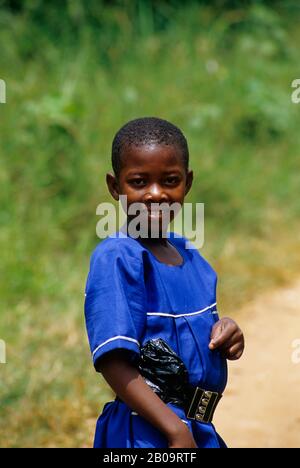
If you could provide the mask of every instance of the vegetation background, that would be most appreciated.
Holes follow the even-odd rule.
[[[105,174],[110,168],[110,145],[115,132],[124,122],[139,116],[161,116],[179,125],[188,138],[195,181],[187,202],[205,202],[205,244],[203,252],[219,274],[220,313],[237,316],[240,307],[260,291],[288,282],[299,272],[300,258],[299,217],[300,213],[299,126],[300,107],[291,102],[292,80],[299,78],[300,6],[297,1],[191,1],[163,0],[85,1],[0,0],[0,78],[6,81],[8,103],[0,105],[0,249],[1,253],[0,272],[0,337],[7,343],[7,365],[0,364],[0,446],[5,447],[91,447],[96,419],[104,403],[113,396],[91,365],[83,314],[84,289],[91,251],[99,240],[95,233],[97,204],[110,200],[105,183]]]

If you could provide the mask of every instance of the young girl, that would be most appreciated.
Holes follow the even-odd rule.
[[[243,334],[234,321],[228,318],[218,319],[216,301],[216,273],[196,249],[187,248],[188,242],[185,237],[166,232],[162,210],[157,210],[157,204],[164,203],[168,206],[177,201],[181,206],[192,184],[193,175],[188,166],[189,153],[186,139],[180,130],[169,122],[156,118],[143,118],[131,121],[121,128],[114,138],[112,149],[112,164],[114,173],[107,174],[106,180],[110,193],[116,201],[120,195],[127,195],[127,210],[134,203],[142,203],[145,208],[149,236],[133,237],[127,227],[136,216],[127,214],[127,221],[121,230],[101,242],[93,252],[86,288],[85,313],[87,328],[94,365],[117,395],[115,400],[106,404],[97,422],[94,447],[111,448],[179,448],[224,447],[224,443],[217,433],[211,421],[214,410],[226,385],[227,377],[226,359],[239,359],[244,349]],[[156,226],[156,235],[151,237],[149,226]]]

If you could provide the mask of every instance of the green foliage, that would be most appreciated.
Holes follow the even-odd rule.
[[[0,366],[0,446],[79,446],[90,443],[97,413],[110,394],[102,382],[100,388],[91,366],[83,320],[83,294],[89,256],[96,243],[96,205],[111,200],[105,185],[105,173],[110,170],[110,146],[114,134],[123,123],[138,116],[155,115],[172,121],[181,127],[188,138],[195,181],[186,201],[205,202],[206,239],[204,252],[220,274],[220,298],[225,309],[244,302],[260,290],[290,279],[300,267],[297,221],[300,213],[299,188],[299,106],[291,103],[291,82],[299,76],[299,36],[297,3],[276,1],[276,8],[269,7],[267,2],[214,2],[194,1],[183,5],[177,1],[100,2],[96,1],[44,2],[40,0],[14,1],[0,0],[0,77],[7,83],[7,104],[0,106],[1,131],[0,146],[0,275],[0,339],[6,339],[8,364]]]

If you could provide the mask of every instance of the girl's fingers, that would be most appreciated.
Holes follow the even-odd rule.
[[[241,345],[241,343],[238,343],[230,347],[226,350],[223,353],[226,358],[230,360],[236,360],[240,358],[243,353],[243,348]]]
[[[237,344],[243,346],[243,336],[240,331],[241,330],[236,330],[233,334],[224,344],[220,346],[220,349],[225,351]]]
[[[214,327],[212,332],[211,339],[209,346],[210,349],[215,349],[220,347],[223,345],[228,343],[228,342],[235,333],[236,331],[236,326],[234,322],[228,321],[221,321],[216,324],[220,326],[218,327]]]
[[[217,340],[217,338],[221,335],[222,331],[222,322],[220,321],[213,326],[210,339],[211,339],[211,342]]]
[[[234,334],[223,347],[220,348],[220,350],[225,357],[230,360],[239,359],[243,353],[244,349],[244,338],[242,333],[241,330],[237,330]]]
[[[222,325],[219,321],[213,328],[211,335],[209,346],[210,349],[214,349],[216,346],[220,337],[222,336]]]

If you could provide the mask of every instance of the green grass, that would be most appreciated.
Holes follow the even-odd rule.
[[[168,119],[181,127],[188,138],[195,181],[187,201],[205,202],[206,239],[203,252],[219,273],[219,296],[221,313],[237,316],[239,307],[261,291],[291,281],[298,272],[300,263],[299,237],[299,125],[300,107],[291,103],[291,81],[299,77],[299,30],[296,18],[283,9],[280,13],[260,5],[215,13],[211,9],[192,2],[185,8],[170,8],[170,22],[158,27],[143,2],[138,2],[141,8],[135,20],[121,7],[101,7],[105,25],[100,27],[83,18],[78,28],[68,30],[65,39],[61,30],[56,41],[49,18],[49,29],[34,21],[26,11],[12,17],[4,8],[0,13],[0,77],[7,83],[7,104],[0,106],[1,131],[0,146],[0,244],[1,254],[0,275],[0,338],[7,342],[7,365],[0,365],[0,445],[4,447],[37,446],[91,446],[96,417],[105,401],[111,397],[110,391],[93,371],[84,327],[83,308],[84,289],[90,252],[98,241],[95,234],[97,219],[95,212],[98,203],[110,200],[105,184],[105,174],[110,168],[110,145],[116,130],[125,122],[138,116],[153,115]]]

